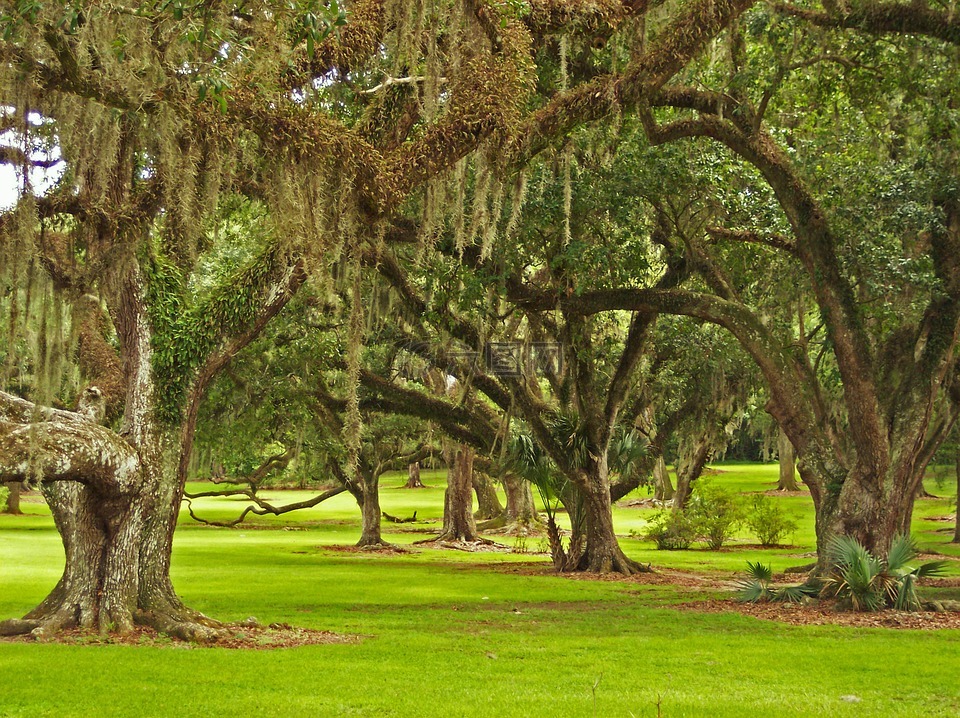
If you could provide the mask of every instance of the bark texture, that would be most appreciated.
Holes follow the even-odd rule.
[[[472,509],[473,475],[474,450],[466,445],[458,445],[447,450],[448,460],[447,488],[445,493],[443,527],[438,540],[476,542],[479,537]]]
[[[480,471],[473,471],[473,486],[477,499],[477,511],[473,514],[476,520],[487,520],[502,517],[504,509],[500,502],[494,482],[489,476]]]
[[[669,475],[664,458],[660,455],[655,462],[653,471],[654,479],[654,497],[656,501],[667,502],[673,500],[676,492]]]
[[[424,488],[424,485],[421,480],[420,473],[420,466],[419,462],[413,462],[408,465],[408,478],[404,488],[411,489]]]
[[[20,500],[22,483],[17,481],[5,483],[8,493],[4,513],[15,515],[21,515],[22,511],[20,507]]]
[[[779,477],[778,482],[777,489],[781,491],[798,491],[800,488],[796,480],[796,466],[795,453],[791,442],[786,434],[781,430],[778,434]]]
[[[384,546],[388,544],[383,539],[381,533],[381,511],[379,497],[379,477],[376,472],[368,471],[363,471],[363,484],[361,510],[362,520],[362,529],[361,536],[356,545],[362,547]]]
[[[673,508],[678,511],[684,509],[689,501],[692,491],[693,484],[701,475],[711,453],[711,442],[703,437],[697,437],[690,444],[681,450],[677,468],[677,486],[673,501]]]

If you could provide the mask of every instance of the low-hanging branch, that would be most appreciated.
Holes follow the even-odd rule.
[[[347,486],[340,486],[328,490],[310,499],[280,506],[276,506],[258,496],[252,490],[237,490],[221,492],[200,492],[194,493],[184,492],[183,497],[187,504],[188,511],[192,519],[203,524],[220,527],[233,527],[239,525],[251,514],[261,516],[272,515],[279,516],[290,512],[314,507],[327,500],[347,491]],[[237,519],[225,522],[207,520],[199,516],[193,511],[192,499],[211,497],[223,497],[225,496],[245,496],[256,505],[247,506]]]
[[[106,497],[128,496],[140,486],[142,479],[140,459],[134,449],[118,435],[77,413],[39,406],[0,391],[0,482],[71,481],[86,484]]]

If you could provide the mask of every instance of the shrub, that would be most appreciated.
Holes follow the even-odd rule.
[[[690,515],[682,511],[662,510],[656,513],[643,535],[647,540],[653,540],[659,550],[681,550],[689,548],[690,544],[700,536],[700,530],[694,518]]]
[[[711,549],[718,550],[731,538],[735,529],[743,520],[742,500],[738,494],[708,482],[699,482],[693,492],[687,509],[699,531],[699,538]]]
[[[0,512],[7,510],[7,499],[9,494],[9,490],[6,486],[0,485]]]
[[[877,558],[857,540],[851,537],[836,537],[830,542],[828,549],[830,558],[835,567],[833,573],[825,579],[823,594],[837,598],[855,611],[875,611],[887,606],[902,610],[918,610],[920,605],[916,590],[916,578],[941,575],[949,562],[943,561],[932,561],[913,568],[905,565],[919,554],[916,545],[909,536],[899,535],[894,538],[886,560]]]
[[[758,538],[761,545],[765,546],[777,546],[785,536],[798,528],[797,523],[787,516],[779,503],[762,494],[758,494],[753,497],[750,508],[745,520],[747,526]]]
[[[748,577],[737,582],[737,599],[744,602],[754,603],[766,601],[799,603],[806,597],[815,595],[817,590],[810,586],[802,585],[779,587],[771,587],[772,573],[771,567],[748,561],[747,566]]]

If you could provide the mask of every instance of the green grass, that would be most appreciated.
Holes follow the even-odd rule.
[[[654,716],[659,695],[663,716],[828,715],[835,716],[948,716],[960,714],[960,631],[906,631],[782,625],[742,616],[680,611],[670,606],[696,597],[675,587],[613,581],[581,581],[542,572],[542,556],[429,551],[405,555],[374,555],[337,552],[330,545],[353,543],[359,537],[358,512],[349,496],[341,496],[315,510],[227,531],[183,522],[174,542],[174,580],[186,602],[210,615],[233,621],[249,616],[364,636],[358,643],[266,651],[231,651],[215,648],[0,644],[0,665],[9,679],[0,695],[0,715],[33,716],[273,715],[291,716]],[[49,517],[40,504],[27,504],[29,517],[0,517],[0,616],[19,616],[42,599],[58,578],[63,553]],[[780,568],[808,560],[799,556],[812,549],[812,515],[806,497],[779,497],[802,524],[788,549],[658,552],[648,542],[624,538],[628,554],[656,566],[730,574],[756,558]],[[432,490],[398,490],[399,476],[384,482],[383,509],[393,514],[438,519],[443,498],[438,476],[426,475]],[[947,552],[950,535],[935,532],[953,525],[926,519],[951,512],[950,499],[918,501],[916,530],[924,548]],[[774,480],[775,467],[722,466],[716,479],[744,491],[763,490]],[[642,527],[650,510],[616,509],[618,532]],[[242,505],[219,499],[195,502],[205,515],[228,518]],[[390,540],[406,544],[423,536],[384,524]],[[291,501],[300,494],[284,492],[276,498]]]

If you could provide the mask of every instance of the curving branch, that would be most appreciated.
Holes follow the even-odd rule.
[[[261,334],[270,320],[286,306],[306,280],[306,271],[302,259],[295,259],[288,263],[276,263],[275,271],[264,276],[265,285],[256,288],[266,295],[258,310],[240,331],[223,336],[218,348],[208,356],[198,371],[188,393],[185,416],[181,431],[181,450],[178,470],[181,477],[187,477],[197,418],[203,397],[211,382],[232,360],[239,352]]]
[[[707,46],[709,42],[755,2],[755,0],[700,0],[663,30],[647,52],[631,63],[623,73],[602,75],[590,82],[558,95],[522,125],[509,149],[513,166],[522,166],[556,140],[565,136],[580,125],[599,120],[623,110],[633,110],[649,99]]]
[[[913,2],[906,4],[895,2],[863,2],[851,7],[844,2],[828,12],[810,10],[786,3],[778,3],[773,6],[781,13],[804,20],[818,27],[852,29],[872,34],[908,34],[932,37],[954,45],[960,45],[960,19],[955,12],[941,12],[929,7],[926,3]]]
[[[184,498],[191,518],[200,523],[220,527],[235,527],[244,521],[248,515],[252,514],[260,516],[273,515],[279,516],[289,512],[311,508],[346,491],[347,486],[341,486],[326,491],[310,499],[280,506],[276,506],[261,498],[251,491],[243,490],[220,492],[212,492],[184,493]],[[256,505],[246,507],[237,519],[226,522],[211,521],[198,516],[193,509],[192,500],[197,498],[223,496],[241,496],[245,496]]]
[[[115,433],[94,423],[79,419],[71,419],[66,421],[56,420],[28,424],[0,421],[0,482],[59,481],[75,481],[89,486],[105,497],[129,496],[139,488],[142,480],[140,460],[134,449]]]

